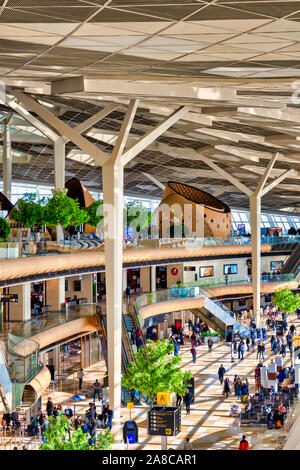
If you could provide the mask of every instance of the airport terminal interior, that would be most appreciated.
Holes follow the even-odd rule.
[[[300,450],[300,0],[0,0],[0,445],[0,450],[109,450],[116,451],[279,450]]]

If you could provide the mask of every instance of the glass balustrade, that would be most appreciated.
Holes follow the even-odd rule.
[[[15,259],[23,257],[46,256],[61,254],[70,254],[82,250],[97,249],[104,250],[104,243],[99,240],[82,238],[84,239],[65,241],[61,242],[49,241],[11,242],[0,243],[0,260],[11,259]],[[124,249],[140,249],[144,248],[148,249],[167,248],[190,248],[216,246],[238,246],[251,245],[251,238],[245,237],[237,237],[221,238],[208,237],[204,238],[184,238],[178,239],[174,238],[132,239],[124,240],[123,245]],[[272,250],[281,250],[290,251],[294,249],[296,244],[300,243],[300,236],[292,237],[265,237],[261,239],[261,245],[270,244]]]
[[[65,311],[49,312],[46,314],[25,322],[9,330],[7,341],[7,360],[10,365],[9,372],[12,381],[20,383],[24,383],[28,382],[41,370],[42,366],[39,362],[39,344],[32,339],[33,336],[52,328],[66,323],[76,319],[97,314],[97,306],[94,304],[85,304],[77,307],[73,307]]]

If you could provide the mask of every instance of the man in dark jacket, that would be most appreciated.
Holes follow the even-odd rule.
[[[48,400],[46,405],[46,409],[47,415],[48,417],[53,415],[53,410],[54,406],[52,401],[50,397],[48,397]]]
[[[184,404],[185,402],[187,414],[190,414],[190,405],[192,401],[193,396],[189,389],[186,389],[186,392],[183,398]]]
[[[223,365],[224,364],[221,364],[218,370],[218,375],[221,385],[222,385],[226,371]]]

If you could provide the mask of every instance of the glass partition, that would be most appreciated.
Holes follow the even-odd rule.
[[[39,358],[39,344],[32,340],[18,337],[8,332],[8,339],[7,350],[8,362],[13,366],[14,374],[14,381],[20,383],[24,383],[28,382],[38,373],[42,366],[40,366],[38,358]]]

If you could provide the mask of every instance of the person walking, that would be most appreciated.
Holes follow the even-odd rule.
[[[210,353],[212,350],[213,345],[213,341],[211,337],[209,337],[208,342],[208,349]]]
[[[241,361],[242,360],[244,360],[245,346],[244,341],[241,341],[240,346]]]
[[[184,404],[185,402],[186,410],[187,414],[190,414],[190,405],[192,401],[193,396],[189,389],[186,389],[186,392],[183,398]]]
[[[223,364],[221,364],[218,370],[218,375],[221,386],[223,384],[224,376],[226,372],[225,368],[224,368]]]
[[[143,340],[141,336],[138,336],[136,340],[137,352],[139,352],[143,344]]]
[[[94,401],[93,399],[94,403],[96,401],[96,397],[98,397],[99,402],[101,399],[100,397],[101,385],[97,378],[93,385],[94,395]]]
[[[79,381],[79,390],[83,389],[82,388],[82,383],[84,375],[83,369],[82,368],[78,371],[77,376],[77,377]]]
[[[196,364],[196,356],[197,354],[195,346],[194,345],[191,349],[192,359],[193,357],[193,363]]]
[[[182,395],[181,395],[177,393],[176,396],[176,405],[177,407],[181,406],[182,399]]]
[[[229,396],[231,391],[230,390],[230,382],[229,378],[226,378],[224,384],[223,394],[226,396],[227,399]]]
[[[263,344],[261,344],[261,358],[264,362],[265,356],[264,358],[265,350],[265,345]]]

